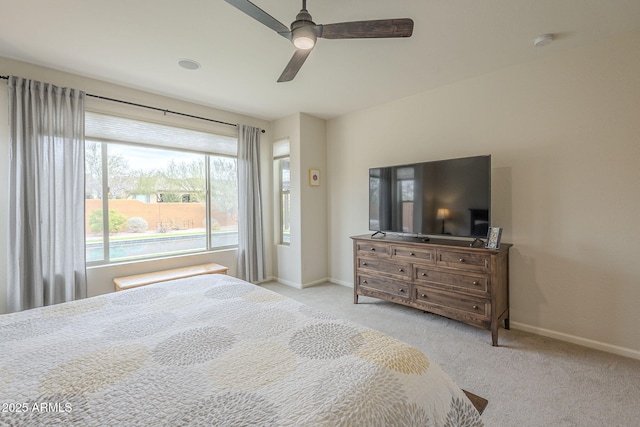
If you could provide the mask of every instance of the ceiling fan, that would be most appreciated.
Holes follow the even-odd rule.
[[[314,23],[311,16],[306,8],[306,0],[302,0],[302,8],[289,28],[249,1],[245,0],[225,0],[225,1],[276,32],[292,42],[296,50],[277,82],[285,82],[293,80],[314,47],[318,38],[335,39],[382,38],[411,37],[413,29],[413,20],[408,18],[345,22],[323,25]]]

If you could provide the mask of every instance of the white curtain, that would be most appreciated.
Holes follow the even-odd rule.
[[[238,176],[239,204],[238,215],[239,219],[238,268],[238,276],[243,279],[254,283],[266,280],[264,254],[262,208],[262,202],[260,176],[260,129],[244,125],[238,125]]]
[[[84,194],[84,93],[75,89],[64,88],[17,77],[10,77],[8,82],[9,96],[10,159],[9,178],[8,282],[7,289],[8,310],[12,312],[86,297]]]

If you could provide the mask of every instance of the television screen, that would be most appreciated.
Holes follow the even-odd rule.
[[[491,197],[491,157],[489,155],[403,165],[373,168],[369,169],[369,229],[373,231],[427,235],[444,235],[460,237],[486,237],[490,221]]]

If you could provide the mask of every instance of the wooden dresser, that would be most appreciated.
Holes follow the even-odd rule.
[[[505,329],[509,329],[508,255],[511,244],[502,244],[498,250],[470,247],[468,241],[437,239],[424,240],[419,238],[393,236],[375,237],[365,235],[352,237],[354,246],[354,303],[358,303],[358,295],[374,297],[413,307],[428,312],[434,313],[491,331],[493,345],[498,346],[498,329],[503,320]]]

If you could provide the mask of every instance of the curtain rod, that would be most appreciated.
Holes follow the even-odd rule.
[[[237,124],[230,123],[213,119],[174,111],[146,105],[141,104],[97,95],[86,93],[86,96],[114,102],[120,103],[137,107],[149,109],[162,112],[166,115],[167,113],[196,119],[201,120],[212,122],[229,126],[237,127]],[[9,76],[0,76],[0,79],[8,80]],[[261,129],[261,133],[265,133],[265,129]]]

